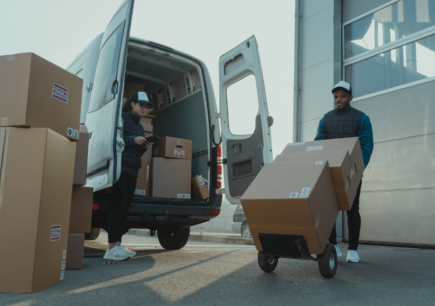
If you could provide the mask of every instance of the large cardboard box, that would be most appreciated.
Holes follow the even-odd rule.
[[[67,255],[66,260],[66,270],[80,270],[83,268],[84,248],[84,243],[85,241],[83,232],[82,234],[69,234],[68,237]]]
[[[306,160],[313,160],[315,161],[324,159],[328,160],[340,209],[343,210],[350,210],[354,200],[358,186],[358,184],[351,183],[352,180],[355,173],[348,151],[341,150],[343,151],[327,151],[323,152],[319,151],[299,153],[295,153],[283,155],[278,155],[273,162],[284,162]]]
[[[148,183],[149,173],[149,166],[146,160],[141,160],[142,165],[140,170],[139,171],[137,179],[136,187],[134,195],[137,196],[148,197],[149,195]]]
[[[358,137],[352,137],[350,138],[346,138],[326,140],[305,142],[290,144],[288,144],[282,153],[282,155],[292,155],[296,153],[305,154],[307,159],[317,158],[328,159],[331,167],[336,168],[340,163],[341,157],[334,158],[335,152],[344,152],[348,151],[351,163],[351,173],[349,179],[349,186],[347,189],[346,196],[338,194],[341,209],[346,210],[350,210],[365,168],[363,157]],[[335,171],[335,179],[339,178],[338,173],[338,169],[334,169],[333,176]],[[335,185],[341,188],[343,186]],[[338,182],[336,179],[334,182]]]
[[[153,132],[152,118],[146,117],[141,117],[140,122],[140,123],[143,127],[145,132],[149,132],[149,133]]]
[[[92,228],[92,215],[93,193],[93,188],[77,186],[73,186],[72,199],[71,204],[70,217],[69,234],[90,233]]]
[[[192,193],[193,199],[198,200],[204,200],[210,197],[207,186],[201,174],[200,176],[193,177],[192,180]]]
[[[314,161],[307,161],[287,162],[266,164],[241,198],[241,202],[255,244],[258,250],[263,251],[258,235],[259,233],[273,234],[302,235],[306,238],[310,254],[322,254],[325,248],[339,212],[339,207],[328,162],[324,159],[321,163]]]
[[[153,149],[153,157],[159,157],[172,158],[179,159],[192,160],[192,140],[188,140],[179,138],[169,137],[164,137],[159,141],[154,144]]]
[[[24,53],[20,54],[0,56],[0,126],[7,127],[41,127],[48,128],[72,140],[79,140],[79,134],[82,91],[82,79],[44,59],[32,53]]]
[[[27,293],[38,291],[63,281],[65,276],[65,265],[70,215],[75,152],[75,143],[49,129],[43,128],[0,128],[0,196],[0,292]]]
[[[86,184],[88,154],[89,134],[87,128],[84,126],[80,126],[80,137],[77,143],[76,148],[75,166],[73,184],[81,186]]]
[[[151,185],[152,192],[151,193],[153,197],[166,198],[191,199],[191,160],[181,160],[166,158],[153,158],[152,164]]]

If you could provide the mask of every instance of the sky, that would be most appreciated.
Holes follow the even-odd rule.
[[[274,118],[272,129],[272,139],[274,156],[280,153],[288,142],[292,142],[294,53],[294,0],[284,0],[263,1],[257,0],[222,0],[216,1],[194,0],[164,0],[156,1],[136,0],[131,31],[131,36],[161,43],[197,57],[205,63],[210,73],[216,99],[219,102],[219,86],[218,63],[219,57],[254,34],[258,42],[270,117]],[[103,32],[122,0],[15,0],[3,3],[0,12],[0,55],[28,52],[33,52],[64,68],[98,35]],[[247,113],[238,112],[234,116],[233,128],[241,130],[248,125],[246,121],[252,122],[252,110],[249,106]],[[252,98],[252,92],[246,95]]]

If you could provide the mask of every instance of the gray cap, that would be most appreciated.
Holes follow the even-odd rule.
[[[147,94],[144,92],[138,92],[134,94],[133,94],[129,101],[129,102],[133,102],[143,104],[145,104],[149,106],[149,109],[153,109],[154,107],[152,103],[150,102],[149,101]]]
[[[332,90],[332,93],[334,93],[339,90],[344,90],[348,92],[349,92],[350,95],[352,95],[352,89],[350,84],[344,81],[341,81],[337,83]]]

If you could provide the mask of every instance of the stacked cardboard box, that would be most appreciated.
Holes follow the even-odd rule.
[[[358,138],[341,139],[291,144],[290,143],[271,165],[267,163],[242,197],[241,202],[257,249],[262,251],[263,247],[259,239],[259,234],[301,235],[305,237],[310,254],[322,254],[337,217],[340,210],[349,210],[355,197],[357,188],[362,176],[364,165]]]
[[[169,137],[165,137],[158,142],[154,144],[153,151],[151,188],[153,197],[191,199],[191,175],[192,153],[192,141],[184,139]]]
[[[193,199],[198,200],[205,200],[210,197],[207,186],[204,179],[201,175],[193,177],[192,180],[192,195]]]
[[[32,53],[0,56],[0,160],[0,236],[0,292],[31,293],[64,281],[70,216],[76,145],[79,135],[82,80],[66,71]]]

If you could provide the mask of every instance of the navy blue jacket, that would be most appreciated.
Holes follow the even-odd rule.
[[[362,113],[361,118],[359,124],[359,128],[358,135],[354,135],[359,137],[362,152],[365,166],[366,168],[369,163],[374,147],[372,126],[369,118],[366,114]],[[315,140],[322,140],[326,139],[326,133],[324,123],[324,118],[322,118],[319,123],[317,134]]]
[[[138,172],[141,167],[141,156],[147,151],[143,147],[135,143],[135,137],[140,136],[145,137],[144,127],[140,123],[140,118],[133,114],[132,111],[122,113],[123,121],[123,138],[125,147],[122,156],[122,172],[124,172],[131,176],[138,177]]]

